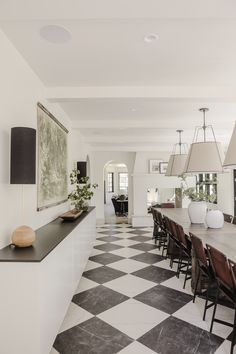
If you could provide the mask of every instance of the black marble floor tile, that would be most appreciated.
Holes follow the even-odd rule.
[[[148,280],[158,283],[158,284],[173,277],[176,273],[173,271],[151,265],[151,266],[141,269],[132,273],[132,275],[134,275],[142,278]]]
[[[124,247],[110,243],[105,243],[107,244],[103,244],[94,246],[95,249],[101,250],[105,252],[108,252],[113,251]]]
[[[140,235],[138,236],[129,237],[129,239],[140,242],[144,242],[152,240],[151,239],[151,237],[149,237]]]
[[[111,253],[104,253],[99,255],[93,256],[92,255],[89,259],[92,261],[105,265],[118,261],[124,259],[124,257],[118,256]]]
[[[130,246],[129,247],[139,250],[144,251],[142,252],[147,252],[157,248],[157,246],[153,244],[144,243],[141,243],[137,244]]]
[[[151,232],[146,230],[140,229],[133,229],[133,231],[129,231],[129,234],[140,235],[141,235]]]
[[[61,354],[114,354],[119,352],[133,341],[132,339],[123,333],[104,322],[98,318],[94,317],[58,335],[54,344],[55,349]]]
[[[162,322],[138,339],[139,342],[145,345],[151,349],[159,354],[172,354],[176,353],[183,354],[213,354],[223,341],[223,339],[204,330],[178,319],[171,316]]]
[[[160,285],[158,285],[136,296],[135,299],[146,304],[164,312],[169,314],[173,314],[182,307],[189,302],[192,301],[192,296],[176,290]]]
[[[111,229],[107,231],[101,231],[97,232],[98,234],[109,235],[114,235],[119,234],[122,232],[115,230]]]
[[[164,257],[163,257],[160,255],[150,253],[144,252],[146,253],[141,253],[141,254],[130,257],[132,259],[149,264],[153,264],[158,262],[163,261]]]
[[[110,242],[119,241],[120,239],[120,238],[113,236],[109,235],[111,236],[106,236],[97,238],[97,240],[98,240],[106,242]]]
[[[72,300],[75,303],[86,310],[94,315],[96,315],[109,309],[129,299],[128,297],[122,294],[108,288],[102,285],[96,287],[85,291],[75,295]]]
[[[126,273],[120,271],[115,269],[110,268],[110,267],[103,266],[98,268],[89,270],[83,273],[83,276],[87,278],[100,284],[102,284],[120,277],[126,274]]]

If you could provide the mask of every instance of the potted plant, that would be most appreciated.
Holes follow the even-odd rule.
[[[181,175],[182,181],[181,185],[183,190],[183,195],[188,197],[191,201],[191,202],[188,207],[188,212],[191,223],[193,223],[200,224],[205,222],[207,210],[207,203],[212,203],[215,201],[216,197],[215,193],[208,194],[207,192],[201,190],[203,183],[199,183],[199,190],[195,190],[197,189],[192,187],[189,188],[186,181],[186,175]]]
[[[74,206],[76,212],[81,211],[85,211],[89,208],[88,207],[87,201],[91,199],[94,194],[93,190],[91,189],[96,189],[98,186],[98,184],[91,184],[89,181],[89,177],[84,177],[78,178],[80,171],[76,169],[73,169],[70,175],[70,182],[71,184],[74,188],[70,194],[69,192],[68,198]]]

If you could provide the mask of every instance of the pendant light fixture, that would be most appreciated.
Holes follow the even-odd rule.
[[[236,168],[236,132],[236,122],[234,128],[234,129],[231,137],[227,152],[225,157],[224,166],[225,167],[230,167],[234,169]]]
[[[183,131],[184,130],[179,130],[175,131],[179,134],[179,143],[175,144],[173,150],[173,152],[170,157],[169,160],[165,176],[179,176],[184,172],[184,168],[186,163],[187,155],[187,144],[183,143],[182,144],[181,135]]]
[[[200,108],[199,111],[203,113],[203,127],[196,127],[193,142],[190,147],[185,167],[185,173],[223,173],[223,168],[224,154],[222,148],[221,143],[216,141],[214,131],[212,125],[206,125],[205,116],[206,112],[210,109],[206,108]],[[207,132],[210,131],[212,136],[211,140],[207,140]],[[202,132],[202,140],[199,141],[199,137]]]

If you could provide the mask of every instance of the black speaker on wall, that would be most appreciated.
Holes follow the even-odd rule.
[[[78,161],[77,164],[77,170],[81,171],[80,172],[80,174],[78,176],[78,180],[79,180],[84,177],[87,177],[87,165],[86,161]]]
[[[36,162],[36,130],[32,128],[24,127],[15,127],[11,129],[11,150],[10,173],[10,184],[35,184],[36,180],[35,176],[36,174],[35,170]]]

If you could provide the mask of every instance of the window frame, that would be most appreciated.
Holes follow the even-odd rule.
[[[107,172],[107,193],[114,193],[114,172]]]
[[[126,191],[126,192],[128,191],[128,187],[129,181],[128,172],[119,172],[118,175],[118,187],[120,191]],[[125,188],[121,188],[121,175],[126,175],[127,179],[126,177],[127,184],[126,182]]]
[[[196,191],[199,192],[207,192],[208,195],[215,194],[216,196],[216,198],[213,203],[212,201],[213,204],[217,204],[217,173],[201,173],[196,176]]]

